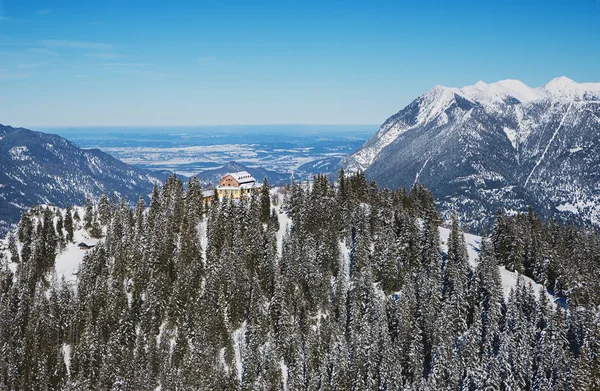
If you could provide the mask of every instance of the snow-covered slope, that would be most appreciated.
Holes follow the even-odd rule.
[[[74,221],[73,241],[67,244],[62,248],[57,249],[57,254],[54,268],[56,275],[59,279],[63,277],[67,280],[73,280],[79,267],[84,257],[89,250],[80,249],[78,246],[79,243],[83,242],[89,245],[97,245],[101,240],[90,237],[89,233],[84,229],[81,221]],[[10,260],[11,258],[8,248],[8,235],[0,240],[0,252],[4,253],[6,259]],[[65,210],[57,207],[44,205],[43,208],[51,208],[54,214],[59,210],[65,216]],[[73,207],[73,213],[77,212],[81,216],[85,216],[84,207]],[[18,265],[11,262],[9,266],[14,273]],[[21,251],[21,243],[17,242],[17,248]]]
[[[505,80],[488,84],[481,81],[473,85],[460,88],[437,86],[419,97],[384,123],[376,134],[360,149],[341,163],[348,172],[362,170],[380,185],[390,187],[411,186],[417,182],[427,185],[433,192],[444,215],[448,216],[455,210],[470,230],[480,230],[489,224],[489,217],[499,208],[515,211],[524,210],[530,205],[545,217],[568,222],[600,224],[600,83],[577,83],[565,77],[559,77],[540,87],[532,88],[517,80]]]
[[[515,272],[508,271],[504,266],[499,266],[500,273],[504,295],[507,299],[512,289],[516,289],[518,279],[521,278],[524,283],[531,286],[537,296],[541,290],[544,290],[550,302],[554,302],[554,297],[544,289],[542,285],[537,283],[530,278]],[[478,261],[478,256],[480,251],[482,238],[480,236],[469,234],[464,234],[469,259],[469,263],[472,268],[476,268]],[[450,230],[440,226],[440,239],[442,252],[447,253],[447,245],[450,233]]]
[[[94,238],[90,238],[89,234],[84,229],[79,229],[74,232],[74,243],[68,243],[64,249],[57,255],[55,262],[55,270],[58,277],[60,278],[64,276],[66,280],[71,280],[75,278],[75,275],[85,255],[89,250],[80,249],[77,245],[78,243],[83,242],[90,245],[97,245],[100,241]]]

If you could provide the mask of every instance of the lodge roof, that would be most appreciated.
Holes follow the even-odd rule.
[[[228,173],[224,176],[231,176],[240,184],[252,182],[256,182],[255,178],[252,175],[246,171],[239,171],[241,172]]]

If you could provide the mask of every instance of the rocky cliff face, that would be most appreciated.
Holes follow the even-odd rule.
[[[369,178],[389,187],[410,186],[418,182],[427,185],[433,192],[446,218],[455,211],[470,230],[479,231],[487,226],[494,211],[499,208],[511,211],[525,211],[530,205],[544,216],[567,222],[600,225],[600,83],[577,83],[565,77],[560,77],[539,88],[531,88],[517,80],[506,80],[491,84],[481,82],[461,89],[438,86],[419,97],[384,123],[379,130],[363,147],[343,161],[343,166],[349,171],[364,170]]]

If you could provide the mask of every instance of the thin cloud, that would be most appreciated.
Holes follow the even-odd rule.
[[[37,11],[36,10],[36,15],[40,16],[49,14],[50,12],[50,10],[46,9],[41,9]]]
[[[91,76],[89,75],[81,74],[77,74],[73,76],[76,78],[91,78]]]
[[[152,65],[153,64],[147,63],[107,63],[106,66],[115,67],[124,67],[131,68],[144,67],[148,67]]]
[[[79,49],[100,50],[111,50],[113,47],[113,45],[105,43],[93,42],[75,41],[69,40],[41,40],[42,45],[50,47],[58,47]]]
[[[121,55],[115,53],[107,52],[109,53],[105,53],[99,52],[101,53],[95,52],[97,53],[85,53],[84,56],[92,58],[108,60],[112,59],[116,59],[121,57]]]
[[[43,67],[48,64],[44,62],[39,62],[37,63],[26,63],[17,65],[18,68],[25,69],[35,69]]]
[[[42,55],[51,56],[56,56],[60,55],[56,52],[46,48],[32,48],[27,51],[30,53]]]
[[[25,72],[15,72],[5,71],[4,69],[0,69],[0,79],[21,79],[26,78],[30,76],[30,74]]]
[[[214,56],[201,56],[197,58],[197,61],[202,64],[213,64],[218,62],[217,58]]]
[[[6,21],[10,20],[10,18],[5,16],[0,16],[0,21]]]

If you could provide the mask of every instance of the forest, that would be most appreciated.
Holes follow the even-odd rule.
[[[9,237],[7,256],[0,252],[0,390],[567,390],[600,390],[600,236],[598,231],[544,221],[533,212],[511,215],[498,211],[494,225],[484,236],[475,269],[470,266],[464,237],[457,217],[450,221],[447,251],[441,251],[439,227],[444,224],[436,210],[433,195],[423,186],[397,190],[381,189],[361,173],[346,175],[342,171],[336,181],[320,174],[310,183],[296,183],[269,191],[266,179],[262,191],[240,201],[223,198],[206,203],[196,177],[185,184],[175,175],[154,190],[148,205],[142,196],[136,206],[107,195],[87,203],[80,214],[75,208],[36,207],[23,214],[17,231]],[[60,278],[53,267],[55,259],[79,228],[102,240],[84,256],[75,279]],[[503,294],[499,266],[531,278],[545,288],[537,292],[521,277],[509,295]]]

